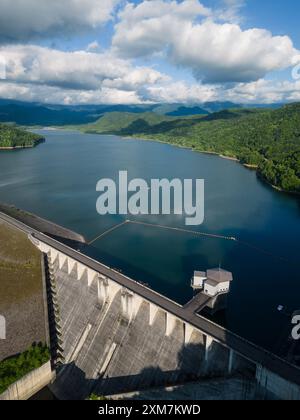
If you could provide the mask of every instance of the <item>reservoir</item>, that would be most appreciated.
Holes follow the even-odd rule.
[[[0,201],[13,204],[83,234],[87,240],[92,240],[127,218],[123,216],[100,216],[96,211],[96,202],[99,195],[96,190],[96,183],[103,178],[117,179],[119,171],[127,171],[130,178],[143,178],[150,184],[151,178],[205,179],[205,217],[203,225],[195,227],[185,227],[185,216],[139,216],[131,218],[137,221],[239,238],[240,242],[228,241],[217,238],[210,238],[173,230],[165,230],[139,224],[126,224],[104,236],[93,243],[93,256],[102,262],[145,284],[184,305],[192,296],[191,278],[195,270],[203,271],[218,266],[232,272],[234,277],[226,311],[219,319],[227,328],[256,343],[279,352],[292,327],[288,314],[300,308],[300,198],[279,193],[258,179],[255,172],[245,168],[236,162],[159,143],[109,136],[91,135],[68,131],[39,130],[46,139],[45,143],[33,149],[0,152]],[[285,311],[281,314],[277,309],[279,305],[285,306]]]

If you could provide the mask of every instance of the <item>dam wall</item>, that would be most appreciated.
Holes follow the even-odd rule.
[[[42,247],[43,252],[47,251],[48,269],[53,291],[56,321],[60,325],[58,329],[62,360],[61,366],[57,370],[57,379],[51,387],[52,392],[60,399],[85,399],[92,393],[99,395],[108,395],[140,389],[178,384],[203,378],[228,376],[245,369],[255,377],[255,365],[234,354],[232,350],[222,345],[204,333],[152,303],[121,286],[109,278],[85,267],[78,262],[53,249]]]
[[[52,306],[50,311],[54,317],[49,326],[54,326],[58,351],[55,359],[56,379],[50,389],[58,399],[83,399],[94,393],[98,395],[110,395],[127,393],[133,391],[169,386],[213,378],[224,378],[239,375],[257,384],[255,395],[269,395],[273,398],[283,399],[288,395],[296,399],[300,383],[299,369],[286,361],[204,318],[191,310],[189,306],[183,307],[139,283],[64,245],[43,235],[33,235],[30,240],[46,255],[48,285]]]

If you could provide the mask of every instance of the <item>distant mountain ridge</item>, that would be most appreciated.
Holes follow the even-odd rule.
[[[171,116],[183,116],[202,115],[206,115],[209,113],[206,110],[197,106],[193,107],[189,107],[181,106],[180,107],[173,111],[166,114],[166,115]]]
[[[164,115],[151,112],[138,113],[120,112],[112,112],[103,114],[96,122],[79,127],[86,132],[92,133],[119,134],[130,135],[136,133],[148,132],[150,128],[166,122],[173,122],[175,118]]]
[[[77,125],[91,123],[96,121],[105,114],[113,112],[124,112],[138,114],[149,112],[161,115],[176,116],[180,117],[183,116],[204,115],[226,109],[241,108],[244,106],[230,102],[209,102],[201,104],[160,104],[138,105],[69,105],[42,104],[35,102],[25,102],[0,98],[0,122],[12,122],[20,125],[29,126],[52,126]]]

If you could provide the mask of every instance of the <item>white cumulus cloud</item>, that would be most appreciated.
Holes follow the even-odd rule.
[[[182,81],[179,82],[170,82],[170,83],[158,86],[150,86],[147,90],[148,94],[148,98],[154,102],[173,103],[200,103],[217,100],[218,99],[217,90],[216,86],[196,84],[189,85]]]
[[[160,51],[168,46],[176,36],[177,32],[179,36],[183,26],[191,24],[196,17],[210,15],[211,11],[200,4],[198,0],[185,0],[179,4],[177,1],[155,0],[147,0],[137,5],[128,3],[125,7],[119,14],[120,22],[115,25],[115,34],[112,41],[113,48],[121,55],[129,57],[135,57],[146,56]]]
[[[66,52],[33,45],[9,45],[0,47],[0,55],[6,60],[6,80],[9,82],[28,83],[60,87],[65,89],[82,90],[98,89],[102,87],[116,87],[124,90],[137,89],[146,85],[155,83],[165,80],[166,76],[151,68],[142,66],[138,67],[134,67],[129,61],[114,56],[109,53],[95,53],[83,51]]]
[[[248,104],[254,103],[255,104],[265,104],[300,101],[300,80],[296,81],[281,81],[260,79],[260,80],[250,83],[242,83],[237,85],[231,89],[226,90],[222,95],[225,95],[227,100]]]
[[[80,104],[89,103],[126,104],[156,102],[202,103],[207,101],[224,100],[246,103],[265,103],[300,100],[300,80],[288,81],[265,80],[268,74],[300,63],[300,52],[296,50],[289,36],[275,36],[265,29],[251,28],[242,28],[240,12],[245,0],[223,0],[218,2],[219,8],[208,9],[198,0],[142,0],[137,3],[127,0],[53,0],[48,2],[41,0],[0,0],[0,79],[5,74],[5,80],[0,80],[0,97],[50,103]],[[74,47],[79,39],[78,32],[84,29],[91,30],[85,44],[72,51],[45,46],[45,37],[47,46],[52,38],[62,47],[66,38],[60,35],[67,35],[70,42],[75,35]],[[113,18],[117,18],[103,39],[93,30]],[[181,80],[176,81],[158,69],[168,69],[170,74],[180,74]],[[112,32],[111,44],[104,48]],[[194,83],[189,80],[191,72],[195,77]],[[173,73],[174,67],[180,68]]]
[[[94,28],[111,19],[115,6],[121,1],[119,0],[38,0],[0,0],[0,41],[7,41],[24,40],[31,37],[38,36],[46,36],[50,34],[79,32],[78,30],[86,28]]]
[[[207,83],[250,82],[260,79],[270,72],[290,67],[299,52],[295,49],[291,40],[288,36],[273,36],[268,30],[255,28],[244,30],[236,23],[220,23],[215,21],[213,12],[205,8],[196,0],[186,0],[182,2],[157,0],[145,1],[138,5],[129,4],[119,15],[120,21],[116,26],[116,31],[112,41],[113,48],[117,53],[127,57],[141,57],[164,51],[166,52],[166,56],[173,64],[190,69],[197,79]]]
[[[0,96],[9,99],[14,99],[32,102],[39,102],[47,104],[62,104],[66,105],[87,104],[138,104],[142,102],[136,91],[126,91],[115,89],[105,88],[94,90],[76,90],[53,87],[42,85],[38,85],[14,83],[9,82],[5,83],[0,81]]]
[[[136,66],[128,60],[116,57],[109,52],[100,53],[78,50],[80,51],[67,52],[34,45],[20,45],[12,45],[0,46],[0,55],[5,63],[5,80],[1,81],[0,88],[0,97],[50,103],[80,104],[87,103],[139,103],[143,100],[147,101],[147,88],[153,85],[168,83],[169,77],[150,67],[144,66]]]

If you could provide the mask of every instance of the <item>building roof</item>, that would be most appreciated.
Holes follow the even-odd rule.
[[[207,285],[209,285],[215,287],[220,283],[212,279],[208,279],[205,283]]]
[[[227,271],[220,268],[214,268],[216,269],[207,270],[207,276],[208,280],[212,280],[218,283],[229,282],[233,281],[233,278],[232,273]]]

